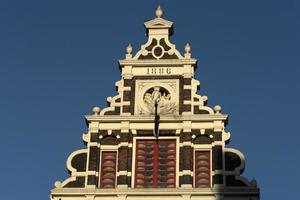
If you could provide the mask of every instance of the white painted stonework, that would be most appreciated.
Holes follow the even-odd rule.
[[[89,129],[81,137],[86,145],[85,149],[78,150],[72,153],[67,160],[67,168],[70,173],[70,177],[63,181],[57,181],[50,195],[50,200],[179,200],[259,200],[259,191],[255,181],[248,181],[240,175],[245,165],[245,159],[242,153],[235,149],[226,147],[231,135],[225,128],[228,118],[226,114],[221,113],[221,106],[217,105],[212,108],[206,105],[208,98],[197,93],[201,82],[194,77],[197,64],[197,60],[191,57],[191,46],[187,43],[182,54],[169,39],[173,23],[162,18],[163,13],[160,7],[156,11],[156,18],[144,23],[147,30],[148,41],[134,54],[132,45],[127,46],[125,58],[119,61],[122,80],[116,81],[117,95],[107,98],[108,107],[102,109],[95,107],[92,114],[84,116]],[[153,140],[157,139],[164,140],[173,139],[176,143],[176,182],[174,188],[134,188],[135,172],[136,143],[138,139]],[[95,161],[95,157],[91,157],[91,148],[98,148],[99,152],[106,151],[117,152],[118,160],[122,156],[119,151],[123,148],[128,148],[132,153],[130,161],[131,169],[116,170],[116,179],[126,175],[130,184],[120,184],[116,183],[116,187],[112,189],[105,189],[88,183],[88,176],[100,177],[100,171],[92,170],[88,167],[90,159]],[[222,168],[213,170],[213,159],[210,160],[210,188],[195,188],[196,172],[195,165],[189,169],[180,169],[180,155],[183,148],[191,148],[191,154],[195,155],[195,151],[204,150],[209,152],[212,159],[215,147],[219,147],[222,152],[220,157]],[[154,119],[155,103],[157,104],[157,112],[159,116],[159,131],[172,131],[173,135],[156,137],[138,135],[139,131],[152,132],[155,127]],[[232,153],[241,160],[238,167],[232,170],[225,170],[225,153]],[[82,154],[86,154],[86,171],[78,171],[72,162],[74,158]],[[226,176],[232,176],[237,180],[245,183],[245,187],[238,186],[226,187]],[[83,187],[65,187],[74,181],[79,177],[85,177]],[[114,145],[106,144],[99,142],[109,136],[118,142]],[[214,175],[221,175],[223,183],[213,184]],[[203,136],[212,143],[194,143],[194,141]],[[179,184],[186,175],[193,178],[190,183]],[[131,134],[131,140],[124,141],[122,136]],[[184,98],[183,91],[190,91],[190,96]],[[97,165],[100,166],[99,155],[97,155]],[[183,140],[184,136],[190,137],[189,141]],[[127,80],[133,85],[124,85]],[[126,92],[131,96],[125,100]],[[195,163],[195,156],[192,156],[192,162]],[[188,80],[190,82],[184,85],[184,80]],[[92,137],[97,134],[97,139]],[[184,107],[190,108],[184,111]],[[152,43],[153,48],[149,50]],[[161,43],[162,38],[165,44]],[[153,43],[154,39],[157,43]],[[97,179],[97,183],[101,182]]]
[[[202,189],[200,192],[199,189],[117,189],[113,190],[105,189],[73,189],[57,190],[53,192],[54,196],[53,200],[136,200],[147,199],[151,200],[155,199],[160,200],[172,200],[176,199],[181,200],[250,200],[248,197],[233,197],[227,198],[219,194],[225,191],[223,188],[214,188],[212,189]],[[242,194],[241,190],[243,190],[243,188],[228,189],[227,191],[234,195],[238,195]],[[254,191],[249,190],[243,192],[254,193]],[[56,191],[62,197],[55,196]],[[259,200],[257,198],[252,198],[251,200]]]
[[[135,95],[136,93],[135,102],[135,115],[154,115],[154,104],[157,99],[158,103],[158,113],[162,115],[179,115],[179,80],[172,80],[164,79],[162,80],[136,80],[136,86]],[[158,91],[162,89],[167,90],[164,92]],[[154,90],[149,93],[148,90]],[[158,92],[155,92],[157,88]]]

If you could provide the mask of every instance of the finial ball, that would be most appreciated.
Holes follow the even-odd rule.
[[[252,185],[250,186],[257,187],[257,181],[254,179],[252,179],[250,183]]]
[[[94,107],[92,110],[95,115],[98,115],[100,112],[100,108],[98,107]]]
[[[156,10],[155,14],[157,15],[155,16],[159,18],[162,17],[163,13],[163,10],[162,10],[160,5],[159,5]]]
[[[188,42],[185,46],[185,51],[186,53],[190,53],[191,49],[191,47],[189,43]]]
[[[131,54],[133,49],[131,45],[132,44],[129,44],[126,49],[127,54]]]
[[[220,105],[216,105],[214,106],[214,110],[216,113],[220,113],[221,109],[222,109]]]
[[[60,188],[62,185],[62,184],[60,181],[56,181],[54,185],[55,185],[56,188]]]

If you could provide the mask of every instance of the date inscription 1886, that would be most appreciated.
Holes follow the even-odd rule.
[[[151,67],[153,68],[147,68],[147,74],[150,75],[162,75],[171,74],[171,68],[155,67]]]

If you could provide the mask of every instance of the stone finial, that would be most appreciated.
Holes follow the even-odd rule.
[[[132,54],[131,54],[133,49],[131,45],[132,44],[129,44],[126,49],[126,54],[127,52],[126,57],[126,59],[132,58]]]
[[[250,183],[251,186],[256,187],[257,187],[257,181],[254,179],[252,179]]]
[[[191,49],[191,47],[189,43],[188,42],[185,46],[185,51],[186,53],[190,53]]]
[[[185,52],[185,55],[184,53],[185,58],[191,58],[191,52],[190,54],[191,50],[191,47],[189,43],[188,42],[185,46],[185,50],[184,48]]]
[[[107,100],[108,102],[112,102],[112,97],[110,96],[106,98],[108,99]]]
[[[60,181],[56,181],[54,184],[55,187],[57,188],[61,188],[62,187],[62,183]]]
[[[126,49],[127,54],[131,54],[133,49],[132,48],[131,44],[129,44]]]
[[[162,11],[160,4],[157,8],[155,13],[157,18],[161,18],[163,14],[163,9]]]
[[[83,133],[82,136],[82,138],[84,142],[88,142],[89,140],[89,134],[87,133]]]
[[[220,105],[215,105],[214,108],[213,108],[216,114],[220,114],[221,110],[222,109]]]
[[[98,107],[94,107],[92,110],[94,115],[99,115],[100,113],[100,108]]]

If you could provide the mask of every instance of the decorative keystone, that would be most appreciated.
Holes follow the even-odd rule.
[[[131,54],[133,49],[131,45],[132,44],[129,44],[126,49],[126,54],[127,52],[126,57],[126,59],[128,59],[132,58],[132,54]]]
[[[98,107],[94,107],[92,110],[94,115],[99,115],[100,113],[100,108]]]
[[[162,11],[160,4],[157,8],[155,13],[157,18],[161,18],[163,14],[163,9]]]
[[[185,58],[191,58],[191,52],[190,54],[191,50],[191,47],[189,43],[188,42],[185,46],[185,55],[184,53]]]
[[[220,114],[221,110],[222,109],[220,105],[215,105],[214,108],[214,110],[216,114]]]

